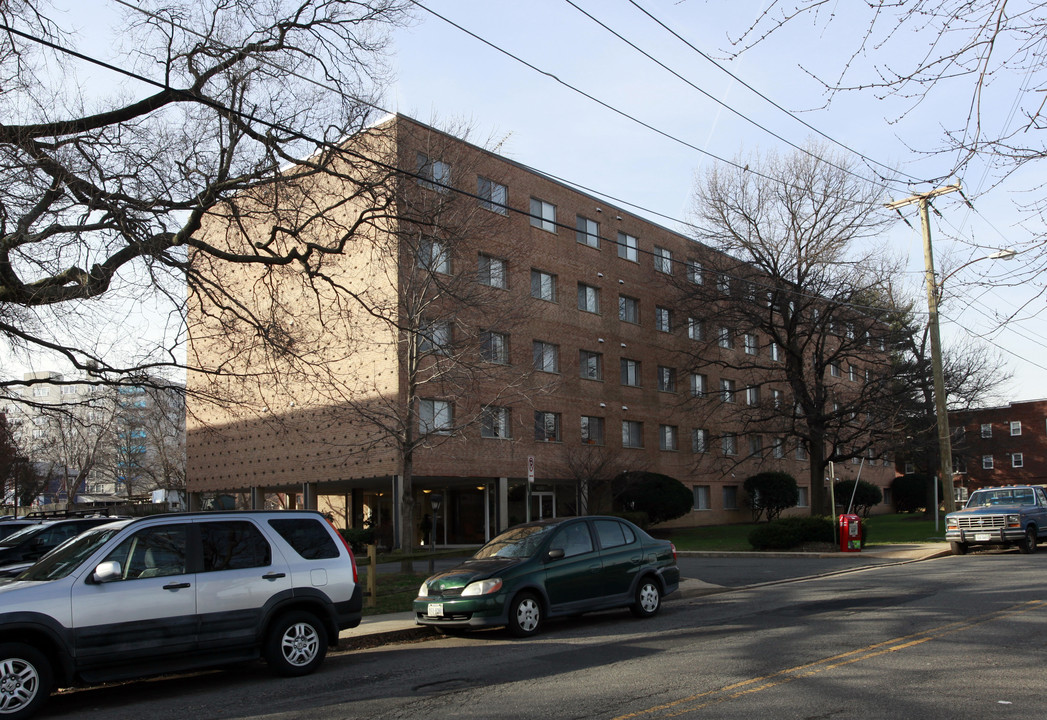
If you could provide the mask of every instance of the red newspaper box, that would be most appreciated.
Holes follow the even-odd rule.
[[[861,521],[858,515],[852,514],[841,514],[839,517],[839,540],[841,552],[860,552],[862,537]]]

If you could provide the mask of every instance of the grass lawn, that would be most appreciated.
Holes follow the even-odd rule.
[[[937,534],[934,528],[934,518],[918,514],[890,514],[873,516],[868,519],[868,541],[871,545],[894,544],[904,544],[924,542],[944,541],[944,519],[940,519]],[[695,528],[677,529],[656,533],[672,540],[678,550],[695,551],[752,551],[747,537],[755,524],[740,524],[738,525],[708,526]]]

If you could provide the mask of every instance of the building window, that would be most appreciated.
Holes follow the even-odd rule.
[[[453,426],[452,407],[448,401],[425,399],[419,399],[419,429],[422,434],[449,434]]]
[[[763,445],[762,436],[758,435],[749,435],[748,439],[749,441],[749,454],[753,457],[763,457]]]
[[[599,288],[582,283],[578,283],[578,309],[587,312],[599,314],[599,296],[600,292]]]
[[[980,425],[980,433],[982,438],[992,438],[992,427],[990,423],[985,423]]]
[[[621,321],[639,325],[639,300],[625,296],[619,296],[619,317]]]
[[[531,295],[535,298],[551,302],[557,302],[557,276],[541,270],[531,269]]]
[[[449,252],[441,242],[433,239],[424,239],[420,245],[417,260],[417,267],[442,274],[451,274],[451,265]]]
[[[553,344],[537,340],[533,342],[533,354],[534,368],[539,371],[553,373],[559,372],[559,364],[558,359],[559,347]]]
[[[502,438],[507,439],[511,437],[510,409],[505,407],[490,406],[483,409],[481,420],[481,436],[487,438]]]
[[[688,338],[697,341],[701,341],[704,337],[702,320],[692,317],[688,317]]]
[[[747,355],[758,355],[758,339],[755,334],[747,333],[744,336],[744,350]]]
[[[849,364],[849,380],[853,382],[857,382],[858,378],[858,368],[853,364]]]
[[[507,198],[507,187],[482,176],[478,176],[477,183],[477,193],[480,198],[480,206],[485,209],[504,215],[508,215]]]
[[[61,391],[60,391],[62,395],[73,395],[77,394],[77,387],[72,385],[66,385],[61,387]]]
[[[536,198],[531,197],[530,200],[530,225],[552,233],[557,233],[556,218],[556,206],[552,204]]]
[[[629,261],[638,262],[638,241],[636,237],[627,234],[623,232],[618,232],[618,256]]]
[[[643,448],[642,427],[642,423],[637,421],[622,421],[622,445],[626,448]]]
[[[481,337],[481,355],[482,359],[488,362],[500,364],[508,364],[509,358],[508,335],[502,333],[491,331],[484,331]]]
[[[706,485],[693,486],[694,501],[693,510],[707,510],[711,509],[710,500],[710,486]]]
[[[603,379],[602,374],[602,354],[590,351],[580,350],[579,354],[580,376],[586,379],[600,381]]]
[[[595,248],[599,248],[599,223],[583,216],[578,215],[576,219],[576,238],[577,242]]]
[[[992,455],[982,455],[982,468],[988,470],[994,469],[994,463]]]
[[[772,456],[777,459],[783,459],[785,455],[785,440],[781,437],[776,437],[772,439]]]
[[[688,281],[694,284],[700,285],[703,284],[703,268],[700,262],[693,259],[688,259],[686,266],[687,270],[686,271]]]
[[[583,415],[581,418],[581,439],[583,444],[600,445],[604,445],[604,420],[602,417],[588,416]]]
[[[677,451],[677,444],[678,430],[676,426],[666,425],[659,425],[659,449],[665,451]]]
[[[784,394],[782,390],[772,389],[772,404],[775,409],[781,409],[784,404]]]
[[[672,331],[672,321],[671,312],[668,308],[660,307],[656,307],[655,312],[655,327],[657,331],[668,333]]]
[[[1011,453],[1011,463],[1013,468],[1022,468],[1024,463],[1023,462],[1023,453]]]
[[[478,280],[481,284],[502,289],[506,289],[508,276],[507,269],[507,264],[504,259],[498,258],[481,253],[478,257]]]
[[[717,276],[717,288],[720,293],[725,296],[730,296],[731,292],[731,278],[726,274],[720,272]]]
[[[830,373],[832,377],[841,377],[841,370],[840,366],[838,362],[833,361],[829,363]]]
[[[738,509],[738,487],[734,485],[727,485],[723,487],[722,497],[723,495],[723,506],[725,510],[734,510]]]
[[[797,507],[809,507],[808,492],[808,488],[804,487],[800,487],[798,490],[798,500]]]
[[[910,462],[906,462],[904,465],[904,474],[911,474],[915,473],[915,467],[914,463]]]
[[[733,433],[725,433],[722,437],[722,448],[724,456],[733,456],[737,454],[737,436]]]
[[[449,164],[441,161],[432,159],[422,153],[417,153],[418,182],[425,187],[447,193],[451,182],[451,169]]]
[[[450,322],[444,321],[423,321],[418,333],[418,349],[420,353],[431,354],[449,354],[452,342],[452,326]]]
[[[676,369],[664,366],[659,366],[657,370],[658,380],[658,390],[664,392],[676,392]]]
[[[540,411],[535,411],[535,440],[541,442],[559,442],[561,438],[561,417],[559,413]]]
[[[745,391],[746,397],[746,404],[750,406],[756,406],[760,404],[760,388],[757,386],[748,386]]]
[[[691,395],[694,397],[704,397],[708,389],[707,380],[707,376],[703,374],[691,373],[690,376],[690,385]]]
[[[771,360],[777,362],[781,360],[781,353],[780,346],[774,342],[769,343],[769,352]]]
[[[695,454],[702,454],[708,452],[708,431],[705,429],[693,429],[691,435],[691,442],[692,452]]]
[[[1010,427],[1010,436],[1020,436],[1022,433],[1021,421],[1012,421],[1009,423]]]
[[[734,403],[736,387],[734,380],[721,378],[720,385],[721,401],[724,403]]]
[[[795,456],[797,460],[804,461],[808,460],[808,454],[806,448],[801,441],[796,448]]]
[[[655,246],[653,255],[654,259],[654,266],[656,271],[666,274],[672,274],[672,266],[673,260],[671,251],[665,248]]]
[[[34,385],[33,388],[33,393],[32,393],[34,397],[45,397],[50,394],[50,390],[48,386],[44,385]]]
[[[729,328],[722,326],[718,328],[718,346],[725,349],[733,349],[733,337]]]
[[[621,385],[640,387],[640,377],[641,365],[639,361],[625,358],[620,359]]]

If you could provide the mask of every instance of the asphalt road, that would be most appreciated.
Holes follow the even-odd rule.
[[[286,718],[391,720],[395,718],[588,718],[660,720],[664,718],[945,718],[1044,717],[1043,670],[1047,657],[1047,553],[996,552],[898,565],[870,563],[862,571],[732,591],[666,603],[658,617],[641,621],[620,610],[551,623],[535,639],[515,640],[501,630],[334,654],[317,675],[297,679],[275,679],[259,663],[220,672],[67,692],[53,700],[49,717],[82,720],[148,718],[157,720]],[[740,571],[751,576],[766,572],[755,564]]]

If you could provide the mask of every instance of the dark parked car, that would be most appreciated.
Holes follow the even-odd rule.
[[[19,519],[5,518],[0,521],[0,539],[5,538],[27,527],[39,524],[42,520],[26,519]]]
[[[517,526],[496,537],[463,564],[430,577],[421,587],[413,605],[417,623],[451,630],[505,625],[515,635],[522,637],[535,633],[547,618],[628,606],[637,617],[648,617],[660,610],[661,598],[677,589],[680,575],[673,544],[653,538],[635,525],[621,518],[592,516],[539,521]]]
[[[0,540],[0,568],[7,566],[34,562],[65,541],[78,535],[89,528],[115,520],[116,518],[103,515],[54,520],[44,520],[36,522]]]
[[[1007,545],[1016,544],[1022,553],[1035,552],[1038,541],[1047,537],[1047,494],[1042,486],[1011,486],[1005,487],[980,489],[972,493],[963,510],[948,514],[946,518],[946,538],[950,543],[953,554],[962,555],[973,545]]]

